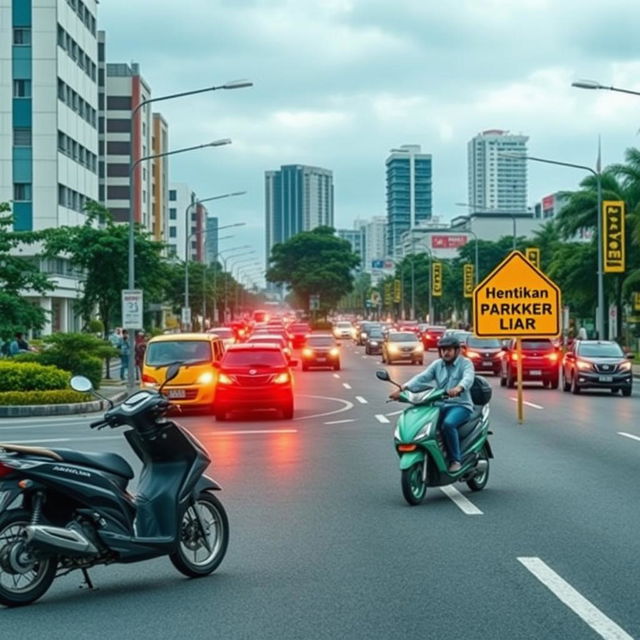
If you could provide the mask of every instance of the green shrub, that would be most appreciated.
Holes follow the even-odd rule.
[[[15,362],[9,359],[0,362],[0,392],[13,391],[42,391],[68,388],[70,374],[53,366],[44,366],[40,364],[31,362]]]
[[[0,406],[13,405],[31,405],[79,403],[91,401],[92,397],[88,394],[81,393],[67,389],[61,390],[35,391],[16,391],[0,392]]]

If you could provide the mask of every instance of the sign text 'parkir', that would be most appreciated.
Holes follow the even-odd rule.
[[[518,251],[513,251],[474,291],[474,326],[476,335],[482,337],[554,337],[560,334],[560,321],[561,295],[558,287]]]

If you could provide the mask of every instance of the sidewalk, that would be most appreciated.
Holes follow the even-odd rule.
[[[640,379],[640,365],[633,364],[632,367],[633,377],[636,379]]]

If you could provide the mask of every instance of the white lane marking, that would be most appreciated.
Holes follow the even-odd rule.
[[[391,412],[389,413],[384,414],[389,417],[389,416],[393,416],[401,414],[405,410],[400,410],[398,411]]]
[[[545,408],[544,407],[537,404],[526,401],[523,401],[523,405],[524,404],[533,408],[541,410]],[[517,398],[511,397],[510,400],[517,402]]]
[[[384,415],[380,414],[376,414],[375,417],[380,423],[390,423],[390,421]]]
[[[624,432],[618,432],[617,431],[618,435],[632,439],[638,441],[640,441],[640,437]]]
[[[603,613],[555,572],[543,561],[537,557],[517,557],[518,561],[526,568],[562,602],[581,618],[584,622],[603,638],[610,640],[632,640],[632,637]]]
[[[368,356],[366,355],[362,355],[362,359],[368,359]]]
[[[474,505],[470,500],[460,493],[457,489],[450,485],[440,487],[440,490],[448,497],[467,515],[483,515],[483,512]]]
[[[332,411],[315,414],[309,416],[297,417],[295,419],[296,421],[308,419],[311,419],[333,415],[353,409],[355,405],[351,402],[340,398],[304,394],[300,394],[300,397],[306,397],[319,399],[330,400],[344,405],[342,408]]]
[[[360,396],[356,396],[356,400],[362,404],[366,404],[368,403],[366,399],[364,397]]]
[[[343,383],[343,386],[344,388],[349,390],[352,389],[351,385],[347,383]]]
[[[355,419],[344,419],[343,420],[331,421],[323,423],[326,425],[332,425],[350,423],[355,421]]]
[[[198,433],[198,438],[205,438],[230,435],[242,435],[265,434],[292,433],[297,433],[298,429],[266,429],[264,430],[228,430],[211,432],[204,434]]]
[[[335,373],[333,375],[334,378],[339,379],[340,377],[340,375]]]

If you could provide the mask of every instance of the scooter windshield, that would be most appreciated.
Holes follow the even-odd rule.
[[[433,388],[429,388],[424,390],[416,392],[412,392],[408,390],[403,391],[400,397],[401,401],[403,401],[415,405],[430,404],[443,398],[443,394],[442,390],[438,390]]]

